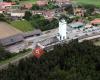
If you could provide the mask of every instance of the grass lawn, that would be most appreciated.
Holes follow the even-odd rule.
[[[32,26],[28,21],[24,20],[18,20],[16,21],[12,21],[11,24],[12,26],[24,32],[33,31],[34,28]]]
[[[90,4],[95,5],[99,7],[100,7],[100,0],[73,0],[77,3],[88,4]]]
[[[23,0],[25,1],[20,1],[21,4],[26,3],[30,3],[34,4],[37,0]]]

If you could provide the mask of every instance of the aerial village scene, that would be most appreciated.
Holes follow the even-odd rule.
[[[100,80],[100,0],[0,0],[0,80]]]

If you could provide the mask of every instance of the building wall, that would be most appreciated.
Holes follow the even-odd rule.
[[[0,39],[0,44],[2,44],[4,46],[10,45],[16,43],[20,41],[23,41],[24,39],[22,34],[16,34],[16,35],[8,37],[9,38]]]
[[[59,21],[59,40],[63,40],[66,39],[67,35],[66,36],[67,28],[66,21],[62,19],[63,20]]]
[[[20,17],[22,17],[26,14],[24,13],[11,13],[11,16]]]
[[[4,13],[2,12],[4,11],[0,11],[0,14]]]

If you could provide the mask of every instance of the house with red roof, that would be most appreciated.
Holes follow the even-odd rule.
[[[53,19],[55,15],[55,11],[51,10],[41,10],[43,11],[36,10],[38,11],[32,11],[32,15],[39,14],[44,16],[44,18],[49,20]]]
[[[39,6],[43,6],[48,5],[48,1],[46,0],[39,0],[35,3]]]
[[[93,20],[92,19],[91,24],[100,24],[100,18],[98,18]]]
[[[21,5],[26,9],[31,9],[33,5],[32,3],[25,3]]]
[[[3,8],[9,7],[17,3],[9,2],[0,2],[0,7]]]
[[[54,18],[55,14],[55,12],[51,10],[47,10],[49,11],[45,11],[43,15],[44,15],[45,19],[46,19],[50,20]]]

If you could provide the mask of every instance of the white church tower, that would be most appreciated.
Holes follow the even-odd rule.
[[[65,20],[63,19],[62,18],[59,22],[59,27],[58,38],[60,41],[63,40],[67,39],[67,33],[66,35],[67,29],[67,24]]]

